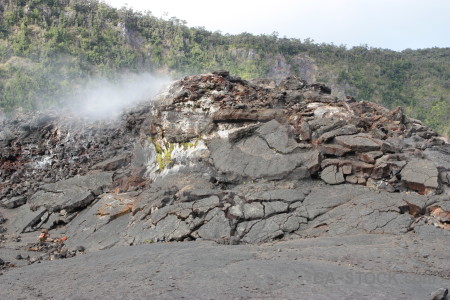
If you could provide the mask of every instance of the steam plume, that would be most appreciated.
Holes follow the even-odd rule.
[[[81,117],[97,120],[113,118],[122,112],[124,108],[128,107],[139,102],[151,100],[162,88],[170,82],[170,78],[158,77],[148,73],[140,74],[127,74],[120,76],[120,78],[114,81],[102,79],[91,80],[86,87],[74,96],[70,97],[69,101],[71,109]]]

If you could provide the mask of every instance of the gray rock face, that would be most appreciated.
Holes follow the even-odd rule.
[[[156,299],[224,299],[247,298],[292,299],[441,299],[450,283],[448,276],[450,258],[448,252],[436,247],[437,239],[416,237],[412,234],[401,236],[371,234],[310,239],[300,239],[260,245],[220,245],[209,242],[161,243],[131,247],[118,247],[100,252],[83,255],[64,261],[35,264],[28,267],[9,271],[4,274],[0,283],[0,289],[9,291],[5,299],[61,298],[66,299],[96,299],[121,297],[129,299],[151,298]],[[399,257],[403,257],[407,253],[408,257],[399,265]]]
[[[327,141],[337,136],[345,136],[354,134],[358,133],[358,129],[354,125],[350,124],[351,125],[344,125],[344,126],[325,133],[318,138],[318,142],[322,143]]]
[[[323,234],[325,231],[327,235],[345,235],[363,233],[388,233],[399,234],[406,233],[415,219],[410,214],[402,214],[399,208],[402,200],[401,197],[393,197],[389,195],[385,195],[380,200],[380,195],[367,190],[364,194],[352,199],[321,215],[316,218],[310,223],[308,223],[304,231],[299,233],[302,236],[307,237],[311,235],[316,236]]]
[[[352,185],[318,185],[312,184],[300,186],[293,181],[282,181],[276,186],[269,184],[247,184],[233,190],[194,190],[189,183],[180,189],[176,188],[162,195],[157,189],[143,197],[137,202],[130,196],[106,195],[91,208],[78,216],[67,227],[72,238],[71,243],[76,244],[86,240],[103,240],[99,237],[110,237],[106,240],[88,247],[107,248],[113,245],[139,244],[144,242],[171,241],[184,241],[198,239],[213,240],[222,243],[259,243],[290,236],[313,237],[328,235],[333,236],[368,233],[402,234],[413,230],[416,218],[423,215],[425,207],[437,201],[421,195],[381,193],[370,188]],[[418,213],[414,211],[415,207],[420,208]]]
[[[300,172],[301,176],[305,177],[309,176],[307,168],[307,163],[312,153],[307,150],[299,148],[294,139],[289,137],[290,132],[285,127],[274,120],[265,124],[260,127],[249,137],[245,136],[247,129],[240,136],[239,132],[235,133],[234,140],[218,138],[212,140],[208,145],[214,165],[219,171],[243,178],[255,179],[259,178],[278,179],[285,177],[298,168],[303,167],[304,172]]]
[[[148,218],[150,226],[147,230],[146,236],[152,240],[182,240],[188,238],[200,238],[220,241],[241,240],[245,242],[265,241],[274,238],[274,233],[267,235],[255,235],[257,226],[276,228],[277,236],[298,229],[283,225],[290,216],[276,217],[289,211],[289,207],[301,202],[305,196],[301,190],[281,189],[262,192],[263,193],[247,191],[249,190],[216,192],[216,196],[206,196],[192,202],[169,205],[150,212]],[[138,213],[133,220],[139,219],[142,214]],[[247,188],[252,189],[253,185]]]
[[[33,211],[43,207],[51,211],[55,211],[66,210],[70,212],[84,208],[90,204],[94,200],[96,196],[100,195],[105,189],[110,187],[112,183],[112,173],[99,173],[94,175],[80,176],[51,184],[43,185],[40,190],[34,195],[31,198],[28,203]]]
[[[441,177],[441,182],[446,184],[449,185],[450,185],[450,171],[444,171],[440,173]]]
[[[123,233],[129,221],[129,214],[131,210],[131,206],[134,202],[132,198],[122,195],[106,194],[91,206],[76,215],[76,216],[64,230],[64,234],[70,237],[66,243],[67,246],[73,248],[77,246],[82,245],[91,251],[107,249],[115,245],[119,245],[123,237]],[[122,245],[126,245],[123,241]]]
[[[22,196],[17,196],[19,197],[14,197],[10,199],[4,199],[4,200],[0,202],[0,206],[2,206],[11,209],[18,207],[26,203],[27,200],[26,197]]]
[[[445,145],[440,147],[436,147],[432,149],[426,149],[423,154],[425,158],[433,162],[437,168],[439,172],[439,176],[441,187],[448,193],[450,189],[450,147]]]
[[[38,224],[46,220],[44,215],[48,212],[46,208],[41,208],[33,212],[28,205],[24,205],[16,210],[11,223],[8,228],[8,232],[15,233],[22,233],[28,231],[33,231]],[[41,219],[44,217],[44,220]],[[48,218],[48,214],[46,217]]]
[[[431,161],[427,160],[415,160],[410,162],[405,166],[401,172],[402,180],[408,187],[414,190],[418,191],[422,193],[426,193],[427,189],[436,189],[439,187],[438,178],[438,171],[435,165]]]
[[[435,149],[426,149],[423,153],[426,159],[431,160],[431,161],[435,162],[436,167],[441,168],[446,170],[450,170],[450,146],[445,146],[447,147],[439,147]]]
[[[380,150],[381,146],[381,141],[370,137],[364,134],[359,134],[357,135],[344,135],[336,137],[335,139],[337,143],[345,147],[347,147],[355,151],[362,151],[360,152],[369,151],[376,151]]]
[[[294,138],[294,134],[292,132],[289,128],[285,126],[281,126],[275,119],[264,124],[256,130],[256,133],[266,142],[268,146],[276,151],[281,153],[286,154],[290,153],[296,149],[298,145]]]
[[[197,231],[198,236],[205,239],[214,240],[219,240],[222,238],[227,238],[230,236],[231,228],[229,224],[228,220],[225,216],[224,212],[220,211],[219,209],[215,209],[208,213],[205,219],[208,222]]]
[[[323,214],[353,199],[357,198],[370,191],[361,187],[357,186],[351,187],[351,189],[349,185],[343,185],[334,187],[322,186],[312,191],[306,198],[303,203],[305,206],[306,215],[309,220],[313,220],[318,216]]]

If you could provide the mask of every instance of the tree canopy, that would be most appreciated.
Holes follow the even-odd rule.
[[[67,96],[95,75],[113,79],[124,71],[133,72],[150,71],[168,73],[174,77],[225,69],[245,79],[266,77],[278,80],[287,75],[296,75],[311,81],[321,81],[332,87],[337,95],[352,94],[356,99],[378,102],[388,107],[403,106],[409,116],[420,119],[443,135],[450,136],[450,48],[435,48],[397,52],[386,49],[372,48],[366,45],[350,48],[328,44],[318,44],[309,39],[280,38],[275,32],[270,35],[255,35],[247,33],[236,35],[225,35],[219,32],[211,32],[201,27],[189,28],[185,22],[174,17],[165,19],[156,17],[149,12],[138,12],[126,7],[117,9],[95,0],[0,0],[0,109],[9,112],[19,107],[30,110],[61,104]]]

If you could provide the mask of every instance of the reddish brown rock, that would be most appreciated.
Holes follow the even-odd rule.
[[[347,153],[351,151],[351,149],[337,144],[323,144],[319,146],[319,151],[326,155],[343,156]]]
[[[367,181],[366,178],[357,176],[355,175],[348,175],[350,176],[346,176],[346,181],[353,184],[358,184],[365,185]]]
[[[362,177],[358,177],[358,182],[356,183],[361,184],[366,184],[367,180],[367,179]]]
[[[307,141],[311,139],[311,130],[309,124],[304,120],[302,120],[299,126],[298,130],[299,140],[303,141]]]
[[[358,182],[358,177],[354,175],[348,175],[350,176],[346,176],[346,178],[345,178],[347,182],[354,184],[357,184]]]
[[[379,151],[371,151],[369,152],[357,153],[357,158],[362,161],[368,163],[374,163],[376,159],[382,156],[383,154],[383,152]]]
[[[344,165],[341,168],[342,171],[344,175],[348,175],[352,174],[352,165],[348,164]]]
[[[311,174],[315,174],[316,173],[320,170],[321,164],[321,160],[322,158],[321,153],[315,150],[310,154],[307,165],[306,166]]]
[[[100,218],[106,217],[111,221],[123,215],[131,213],[134,203],[135,205],[136,199],[125,195],[105,194],[99,201],[97,204],[98,208],[96,214]]]
[[[443,207],[437,206],[436,205],[429,208],[428,209],[430,215],[438,219],[438,221],[445,223],[450,223],[450,212],[445,210],[441,208]]]

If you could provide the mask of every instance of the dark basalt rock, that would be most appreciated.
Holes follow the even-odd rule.
[[[112,186],[112,173],[99,173],[94,175],[78,176],[74,177],[67,180],[59,181],[55,183],[42,185],[39,191],[32,196],[28,202],[32,210],[36,210],[42,207],[44,207],[52,212],[56,212],[64,210],[71,212],[85,208],[98,196]]]
[[[17,196],[19,197],[14,197],[9,199],[5,198],[4,200],[0,202],[0,206],[2,206],[11,209],[16,208],[26,203],[27,200],[26,197],[22,196]]]
[[[422,194],[426,193],[427,189],[436,189],[439,187],[438,178],[438,170],[433,162],[426,160],[412,160],[403,168],[401,172],[402,180],[410,189],[415,190]]]
[[[295,77],[288,78],[277,85],[267,80],[246,81],[232,76],[225,70],[212,73],[186,77],[173,83],[153,101],[139,105],[125,112],[120,120],[90,122],[59,113],[36,113],[4,121],[0,130],[0,214],[7,213],[8,220],[2,225],[11,240],[13,235],[45,229],[52,234],[63,233],[69,238],[64,244],[75,249],[82,244],[86,251],[105,249],[119,245],[132,245],[165,241],[214,240],[222,244],[255,243],[272,241],[283,238],[337,236],[357,234],[386,234],[400,235],[408,232],[421,233],[434,230],[444,234],[450,229],[444,215],[449,209],[450,146],[447,141],[419,122],[404,115],[401,109],[390,110],[373,103],[335,98],[324,84],[309,84]]]

